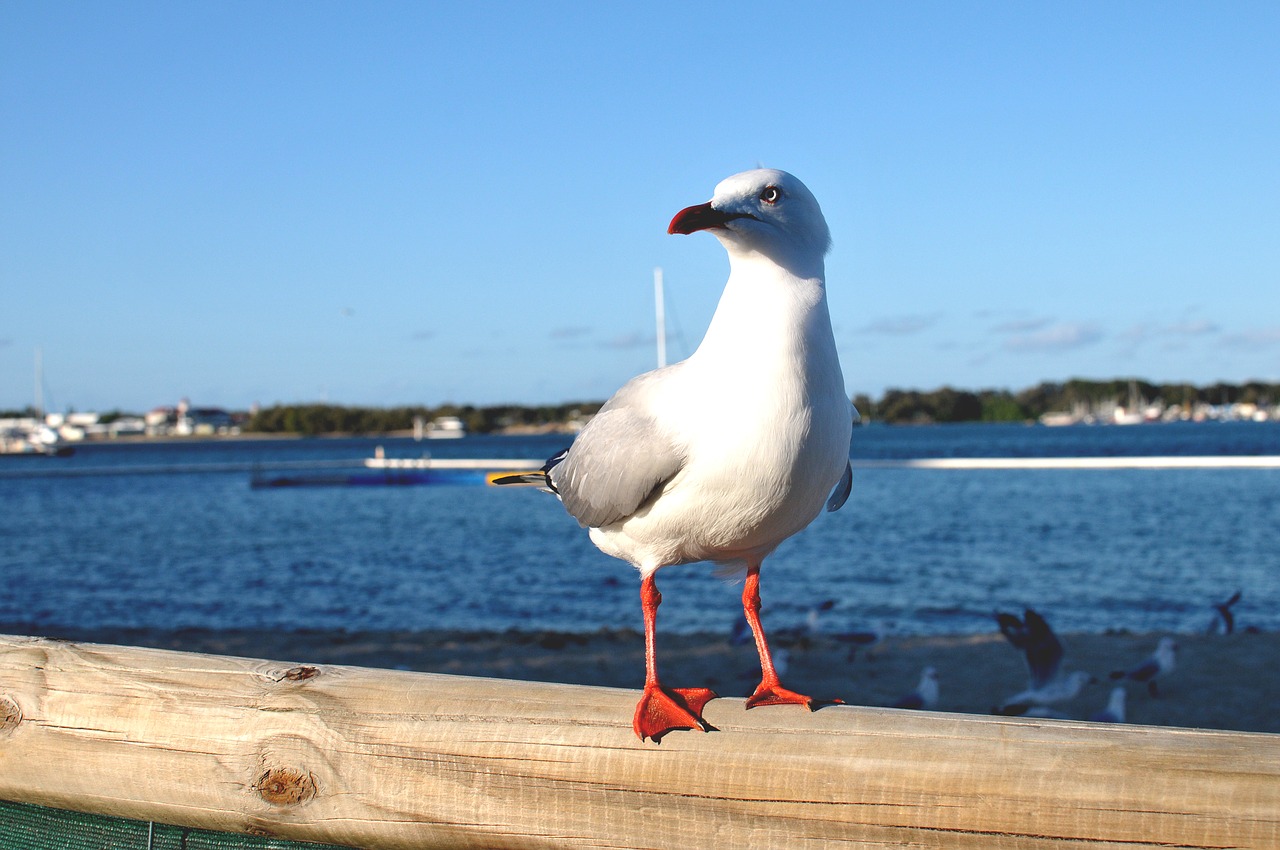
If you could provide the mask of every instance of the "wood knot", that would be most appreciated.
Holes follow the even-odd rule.
[[[279,806],[290,806],[302,804],[314,797],[317,791],[314,777],[309,773],[294,768],[276,767],[268,770],[259,777],[253,788],[268,803]]]
[[[0,695],[0,735],[7,735],[21,723],[23,716],[20,706],[12,699],[5,695]]]
[[[303,681],[318,676],[320,672],[319,668],[312,666],[295,666],[285,671],[282,678],[292,681]]]

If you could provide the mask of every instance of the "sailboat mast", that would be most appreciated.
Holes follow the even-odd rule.
[[[36,417],[43,422],[44,416],[43,386],[42,363],[42,349],[36,348],[34,354],[34,397]]]
[[[655,267],[654,272],[657,350],[658,368],[666,367],[667,363],[664,294],[663,271],[661,267]]]

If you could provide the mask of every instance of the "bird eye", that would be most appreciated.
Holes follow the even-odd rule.
[[[761,193],[759,197],[762,202],[772,205],[781,199],[782,195],[781,191],[775,186],[767,186]]]

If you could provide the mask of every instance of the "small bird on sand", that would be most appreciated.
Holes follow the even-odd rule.
[[[1127,670],[1118,670],[1111,673],[1110,678],[1117,680],[1124,679],[1147,683],[1148,693],[1153,697],[1158,696],[1157,679],[1172,673],[1176,665],[1176,654],[1179,647],[1173,637],[1161,637],[1153,654],[1136,666]]]
[[[939,696],[939,683],[936,668],[932,666],[926,666],[923,670],[920,680],[915,690],[899,699],[892,705],[895,708],[933,710],[937,707]]]
[[[1112,690],[1106,707],[1090,715],[1088,719],[1095,722],[1125,723],[1125,715],[1126,693],[1124,686],[1116,686]]]
[[[761,680],[746,707],[791,703],[813,708],[813,698],[782,688],[759,616],[760,563],[784,540],[804,528],[823,510],[842,506],[852,488],[849,454],[854,409],[845,389],[827,307],[824,258],[831,241],[818,201],[799,179],[781,170],[758,169],[731,176],[717,185],[711,201],[682,209],[669,223],[669,234],[711,233],[729,254],[730,275],[703,342],[688,359],[638,376],[624,385],[583,429],[571,447],[551,458],[538,473],[500,477],[494,483],[537,483],[556,493],[602,551],[632,564],[640,573],[647,679],[632,722],[637,736],[657,740],[673,729],[707,730],[702,709],[716,695],[707,688],[670,688],[660,682],[656,662],[656,615],[661,599],[654,573],[667,566],[704,561],[746,571],[742,605],[760,657]]]

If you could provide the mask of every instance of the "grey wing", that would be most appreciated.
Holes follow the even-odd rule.
[[[1134,669],[1128,672],[1128,677],[1136,681],[1143,682],[1153,679],[1160,671],[1160,666],[1157,660],[1152,659],[1143,663]]]
[[[680,470],[684,462],[683,454],[665,437],[655,421],[637,402],[641,394],[634,382],[625,387],[601,409],[576,439],[564,460],[549,471],[549,476],[567,511],[585,527],[602,527],[630,516],[646,502],[653,493]]]
[[[840,480],[827,501],[826,508],[827,512],[833,512],[842,507],[851,493],[852,483],[852,474],[851,463],[847,461],[845,470]]]

